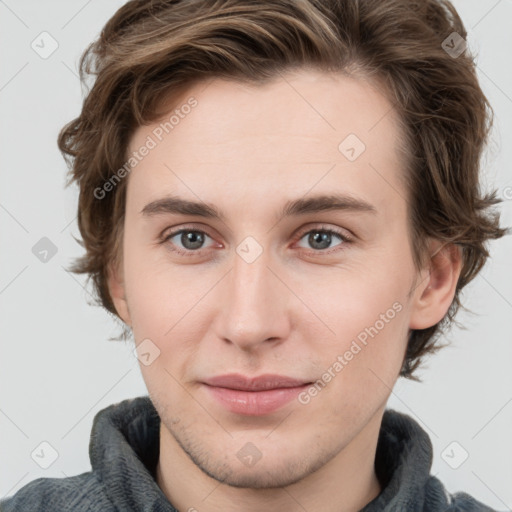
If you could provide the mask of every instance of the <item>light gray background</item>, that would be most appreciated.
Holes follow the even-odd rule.
[[[147,393],[131,345],[106,340],[119,329],[105,311],[86,304],[92,299],[83,286],[86,278],[65,272],[64,267],[83,251],[71,236],[79,237],[76,220],[77,189],[64,187],[66,168],[55,142],[59,129],[79,113],[82,93],[76,73],[79,56],[123,1],[117,0],[28,1],[0,0],[0,158],[1,172],[0,223],[2,238],[0,257],[0,299],[2,328],[0,370],[0,497],[12,494],[34,478],[72,476],[89,470],[88,447],[92,419],[99,410],[117,401]],[[492,258],[480,276],[466,289],[465,302],[477,315],[459,314],[468,331],[452,329],[451,346],[429,360],[420,384],[399,379],[388,406],[413,416],[430,435],[434,449],[433,473],[441,479],[451,493],[462,489],[497,510],[512,509],[512,262],[512,236],[490,244]],[[508,28],[512,14],[512,0],[459,0],[454,2],[468,28],[470,48],[478,50],[478,72],[484,90],[496,112],[496,124],[486,160],[486,186],[498,189],[505,202],[501,207],[503,225],[512,226],[512,81],[511,63],[512,33]],[[47,469],[40,468],[30,455],[45,440],[58,451],[58,459]],[[48,32],[60,45],[52,55],[44,60],[30,46],[43,30]],[[470,456],[458,469],[452,469],[442,457],[443,450],[455,440]],[[45,264],[35,257],[31,248],[44,236],[57,245],[58,253]],[[451,455],[459,457],[458,447]]]

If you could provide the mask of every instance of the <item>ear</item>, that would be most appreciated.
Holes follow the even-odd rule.
[[[443,245],[440,241],[433,241],[429,248],[431,256],[428,263],[429,267],[422,272],[419,281],[413,293],[413,298],[409,329],[425,329],[438,323],[444,317],[452,302],[462,267],[462,248],[454,244]]]
[[[131,327],[131,320],[126,297],[125,286],[123,276],[123,265],[122,262],[118,264],[116,263],[109,264],[108,275],[108,286],[111,297],[118,315],[127,325]]]

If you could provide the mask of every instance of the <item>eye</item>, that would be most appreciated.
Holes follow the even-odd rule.
[[[322,227],[310,230],[301,235],[300,240],[306,238],[306,243],[310,245],[313,248],[314,252],[321,252],[326,250],[332,248],[333,236],[342,241],[335,246],[344,245],[351,242],[351,239],[346,235],[334,229]]]
[[[162,243],[170,243],[171,249],[179,254],[189,256],[199,252],[204,248],[205,238],[212,238],[203,231],[195,229],[189,229],[184,228],[171,232],[164,236]]]

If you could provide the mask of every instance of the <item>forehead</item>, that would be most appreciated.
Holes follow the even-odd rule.
[[[220,79],[197,83],[168,99],[164,116],[150,125],[139,127],[131,138],[127,153],[138,152],[144,145],[152,147],[144,157],[136,162],[129,177],[128,198],[140,211],[148,201],[162,197],[166,192],[217,203],[243,195],[244,201],[250,196],[258,205],[280,195],[300,196],[315,188],[315,192],[328,192],[334,188],[360,196],[373,197],[375,204],[406,196],[400,181],[404,158],[398,150],[401,136],[396,113],[387,99],[373,83],[339,74],[303,70],[287,73],[264,85],[251,85]]]

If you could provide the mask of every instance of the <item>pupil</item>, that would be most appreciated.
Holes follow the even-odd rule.
[[[191,249],[198,248],[202,245],[203,241],[202,234],[195,232],[188,232],[182,234],[182,242],[185,247]]]
[[[310,235],[310,243],[314,246],[319,242],[321,246],[315,248],[323,249],[328,248],[330,244],[331,239],[331,235],[329,233],[325,233],[315,232],[315,234]],[[322,242],[326,242],[327,243],[322,243]]]

